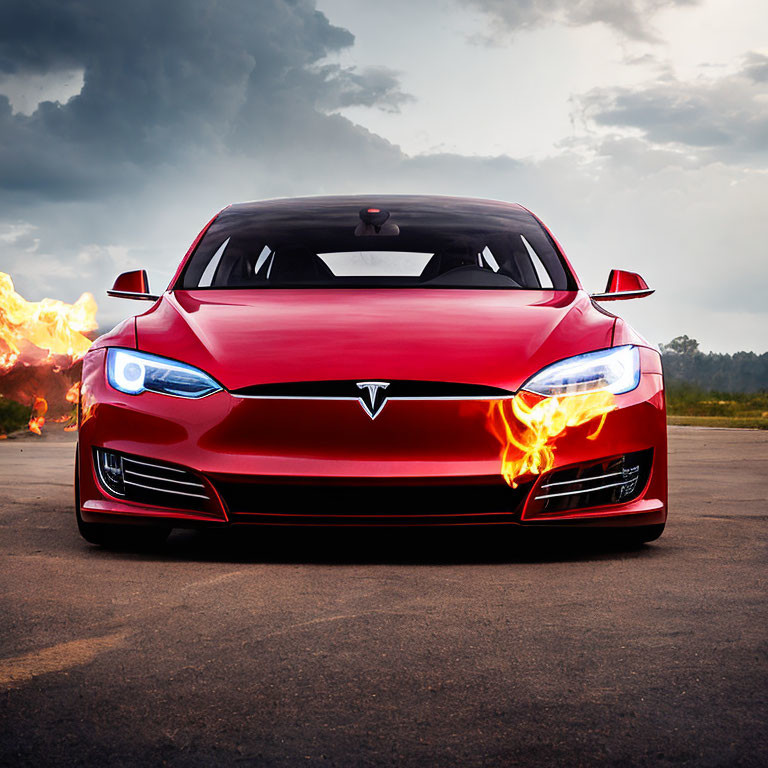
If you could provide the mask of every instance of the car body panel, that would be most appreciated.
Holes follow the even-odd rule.
[[[168,293],[146,313],[137,318],[137,341],[142,351],[183,360],[204,370],[230,390],[264,383],[312,380],[341,380],[388,379],[463,382],[516,390],[525,380],[546,365],[567,355],[611,346],[613,319],[593,310],[586,293],[571,291],[535,291],[407,289],[267,289],[263,290],[203,290]]]
[[[129,317],[122,321],[112,329],[95,340],[89,351],[93,355],[97,350],[109,347],[122,347],[132,349],[136,349],[136,317]]]

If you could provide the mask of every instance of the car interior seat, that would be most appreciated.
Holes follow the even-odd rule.
[[[334,274],[318,255],[308,249],[279,249],[273,254],[271,267],[268,272],[267,281],[277,283],[306,283],[334,281]]]
[[[420,281],[428,281],[451,270],[466,266],[472,266],[480,268],[480,266],[477,254],[468,249],[453,251],[443,251],[435,253],[426,264],[419,277]]]

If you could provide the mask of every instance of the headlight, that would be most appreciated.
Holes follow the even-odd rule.
[[[193,366],[145,353],[116,348],[109,348],[107,356],[107,376],[110,385],[123,393],[136,395],[146,391],[188,398],[201,398],[223,388],[207,374]]]
[[[523,385],[522,389],[545,396],[562,396],[601,391],[617,394],[629,392],[638,386],[640,378],[639,351],[632,344],[571,357],[548,366],[531,378]]]

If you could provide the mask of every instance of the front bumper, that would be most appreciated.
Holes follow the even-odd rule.
[[[645,525],[665,522],[667,496],[666,431],[663,383],[660,373],[644,372],[638,389],[617,397],[617,409],[609,414],[597,439],[588,440],[593,424],[569,429],[555,441],[555,471],[626,454],[648,451],[653,458],[642,488],[630,501],[544,513],[536,499],[549,475],[523,477],[515,490],[506,485],[500,475],[500,445],[488,427],[489,401],[450,400],[390,401],[373,421],[355,401],[250,400],[220,392],[198,401],[147,393],[132,397],[109,388],[104,376],[104,350],[89,353],[84,363],[79,448],[80,513],[85,522],[165,522],[179,527],[234,524],[293,525]],[[203,484],[208,501],[185,505],[178,497],[137,502],[109,493],[94,464],[94,449],[104,449],[191,473],[193,481]]]

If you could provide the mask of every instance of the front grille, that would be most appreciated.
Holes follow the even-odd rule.
[[[526,514],[542,515],[563,512],[574,509],[625,503],[639,497],[647,484],[652,464],[653,449],[642,451],[558,470],[543,477],[541,483],[536,486],[529,510]]]
[[[501,481],[489,484],[464,484],[376,485],[359,482],[342,485],[324,483],[320,484],[256,482],[218,482],[216,486],[228,509],[232,521],[280,525],[440,525],[506,523],[519,521],[522,506],[531,484],[513,490]]]
[[[497,399],[511,397],[514,393],[508,390],[491,386],[452,382],[387,379],[386,393],[387,399],[442,399]],[[231,390],[232,394],[244,397],[263,398],[315,399],[334,398],[356,399],[361,396],[360,381],[350,380],[323,380],[259,384]]]
[[[124,454],[104,449],[96,448],[94,452],[94,459],[100,483],[108,493],[127,500],[158,506],[197,510],[204,510],[210,507],[212,500],[206,487],[200,477],[188,470],[177,467],[152,459]]]

